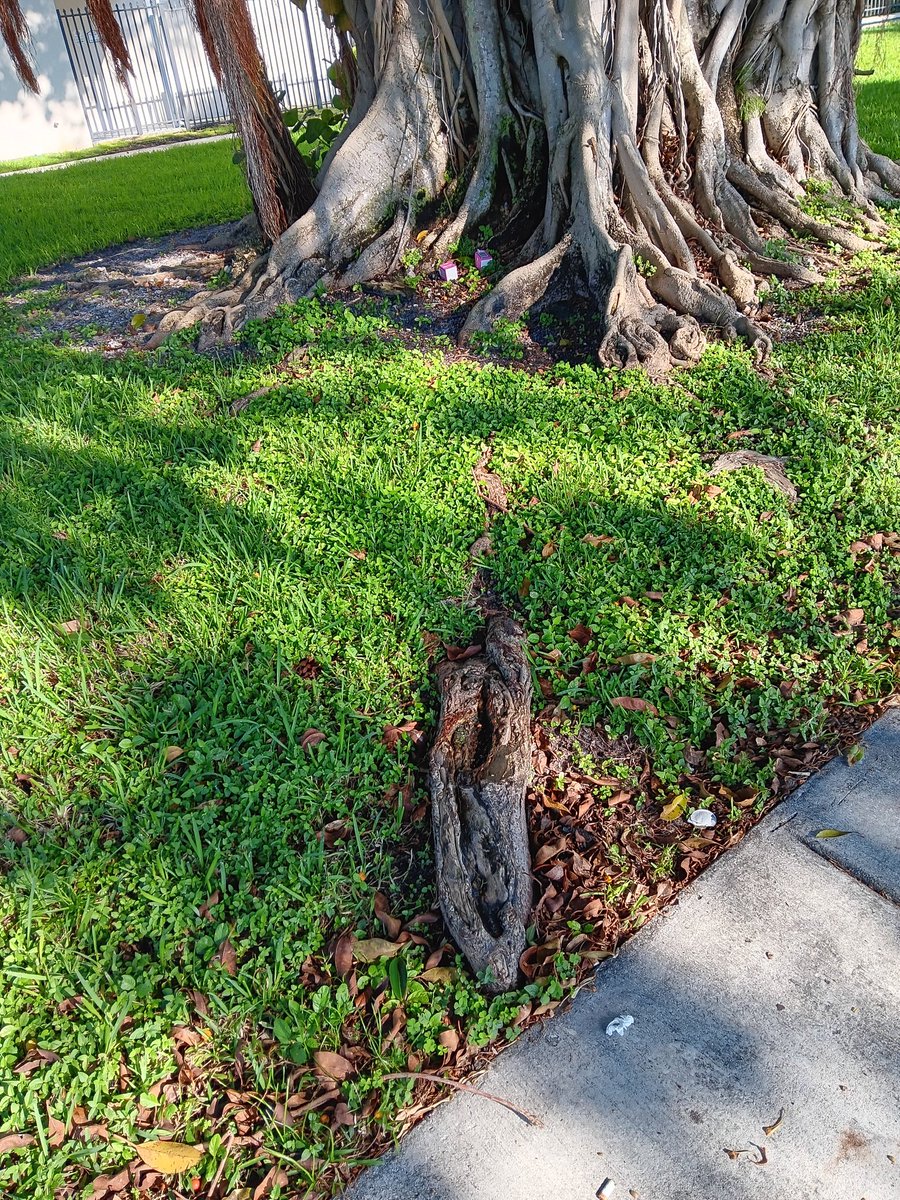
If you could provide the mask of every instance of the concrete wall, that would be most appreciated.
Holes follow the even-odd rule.
[[[0,161],[24,156],[85,147],[91,144],[74,78],[59,27],[53,0],[26,0],[24,7],[27,24],[32,34],[34,58],[41,90],[38,97],[22,88],[5,47],[0,42]]]

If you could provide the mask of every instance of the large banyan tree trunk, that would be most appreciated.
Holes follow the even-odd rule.
[[[704,345],[701,322],[744,337],[763,354],[768,343],[752,322],[758,275],[771,274],[813,282],[810,268],[769,256],[761,229],[776,220],[783,229],[855,250],[871,244],[882,226],[875,205],[900,189],[900,167],[869,150],[857,131],[852,78],[863,0],[441,0],[344,0],[340,14],[332,0],[326,6],[356,46],[356,94],[347,129],[322,170],[317,198],[307,212],[275,241],[266,263],[248,277],[228,327],[310,292],[317,284],[344,286],[382,276],[397,265],[424,208],[441,194],[453,215],[445,228],[422,243],[439,259],[465,231],[500,212],[507,229],[521,230],[517,258],[467,318],[463,340],[501,315],[515,319],[548,294],[574,288],[591,299],[604,319],[600,361],[623,365],[643,363],[652,371],[696,360]],[[826,220],[805,211],[803,184],[810,177],[825,180],[860,209],[854,229],[840,214]]]

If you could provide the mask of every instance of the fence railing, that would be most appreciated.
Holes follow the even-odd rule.
[[[134,67],[129,92],[121,86],[86,9],[61,9],[58,17],[92,140],[97,141],[173,129],[198,129],[229,121],[228,104],[210,68],[186,0],[139,0],[133,5],[122,4],[113,8]],[[288,0],[250,0],[248,4],[267,71],[276,93],[283,94],[286,106],[301,107],[326,104],[334,93],[326,74],[337,53],[333,32],[326,27],[315,4],[302,11]]]
[[[866,0],[863,11],[863,20],[867,22],[895,18],[900,18],[900,0]]]

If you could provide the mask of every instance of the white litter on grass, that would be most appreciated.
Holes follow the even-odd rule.
[[[695,809],[689,814],[688,819],[689,823],[698,828],[712,828],[716,826],[717,820],[716,815],[707,810],[699,809]]]
[[[607,1036],[612,1036],[616,1034],[623,1037],[625,1033],[634,1023],[634,1016],[626,1014],[615,1018],[607,1025],[606,1030]]]

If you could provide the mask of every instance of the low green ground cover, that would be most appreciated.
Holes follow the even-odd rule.
[[[530,991],[488,1002],[464,971],[420,979],[430,947],[408,941],[395,960],[358,965],[352,989],[333,964],[335,935],[384,936],[376,892],[404,922],[434,904],[428,834],[410,737],[384,735],[409,721],[427,732],[434,715],[431,659],[436,639],[464,645],[477,620],[459,601],[484,515],[471,470],[488,442],[511,505],[493,527],[495,583],[528,628],[534,668],[574,720],[633,735],[652,752],[662,802],[685,786],[686,750],[704,747],[711,779],[768,793],[774,766],[736,749],[779,729],[820,739],[828,703],[849,705],[892,692],[897,573],[890,545],[862,552],[853,542],[900,528],[900,275],[893,255],[874,261],[868,290],[825,288],[813,298],[830,315],[818,333],[778,349],[776,382],[762,381],[743,350],[713,346],[699,367],[668,388],[587,367],[560,366],[540,375],[405,349],[383,316],[308,301],[251,333],[251,354],[223,365],[181,347],[110,361],[60,345],[4,315],[0,335],[0,530],[6,550],[0,574],[0,753],[5,840],[0,840],[0,1128],[37,1139],[0,1160],[0,1186],[35,1199],[71,1193],[133,1158],[132,1144],[161,1131],[207,1147],[195,1173],[200,1189],[218,1170],[236,1111],[250,1140],[223,1168],[228,1189],[255,1183],[280,1163],[293,1187],[333,1182],[389,1129],[412,1084],[383,1074],[452,1056],[442,1032],[476,1043],[513,1029],[521,1004],[558,999],[573,962],[562,953]],[[286,1122],[276,1104],[315,1093],[308,1065],[319,1051],[351,1055],[352,1075],[339,1087],[360,1126],[332,1128],[315,1109]],[[735,445],[784,456],[801,500],[793,507],[754,470],[708,478],[709,457]],[[277,380],[274,363],[295,346],[308,347],[299,373],[229,418],[229,401]],[[50,1120],[95,1124],[114,1140],[72,1136],[54,1147]],[[179,1079],[177,1027],[192,1024],[199,1041]],[[354,999],[387,988],[377,1019]],[[664,875],[676,869],[670,853],[645,841]],[[654,706],[632,713],[610,703],[625,694]],[[244,1098],[228,1118],[222,1082]],[[586,649],[568,635],[580,623],[593,631]],[[593,650],[594,673],[566,672]],[[399,1008],[403,1034],[385,1037]]]
[[[80,163],[64,170],[0,178],[0,287],[17,275],[112,244],[237,218],[249,211],[250,199],[240,168],[232,163],[233,145],[227,140],[205,144],[174,147],[165,151]]]

